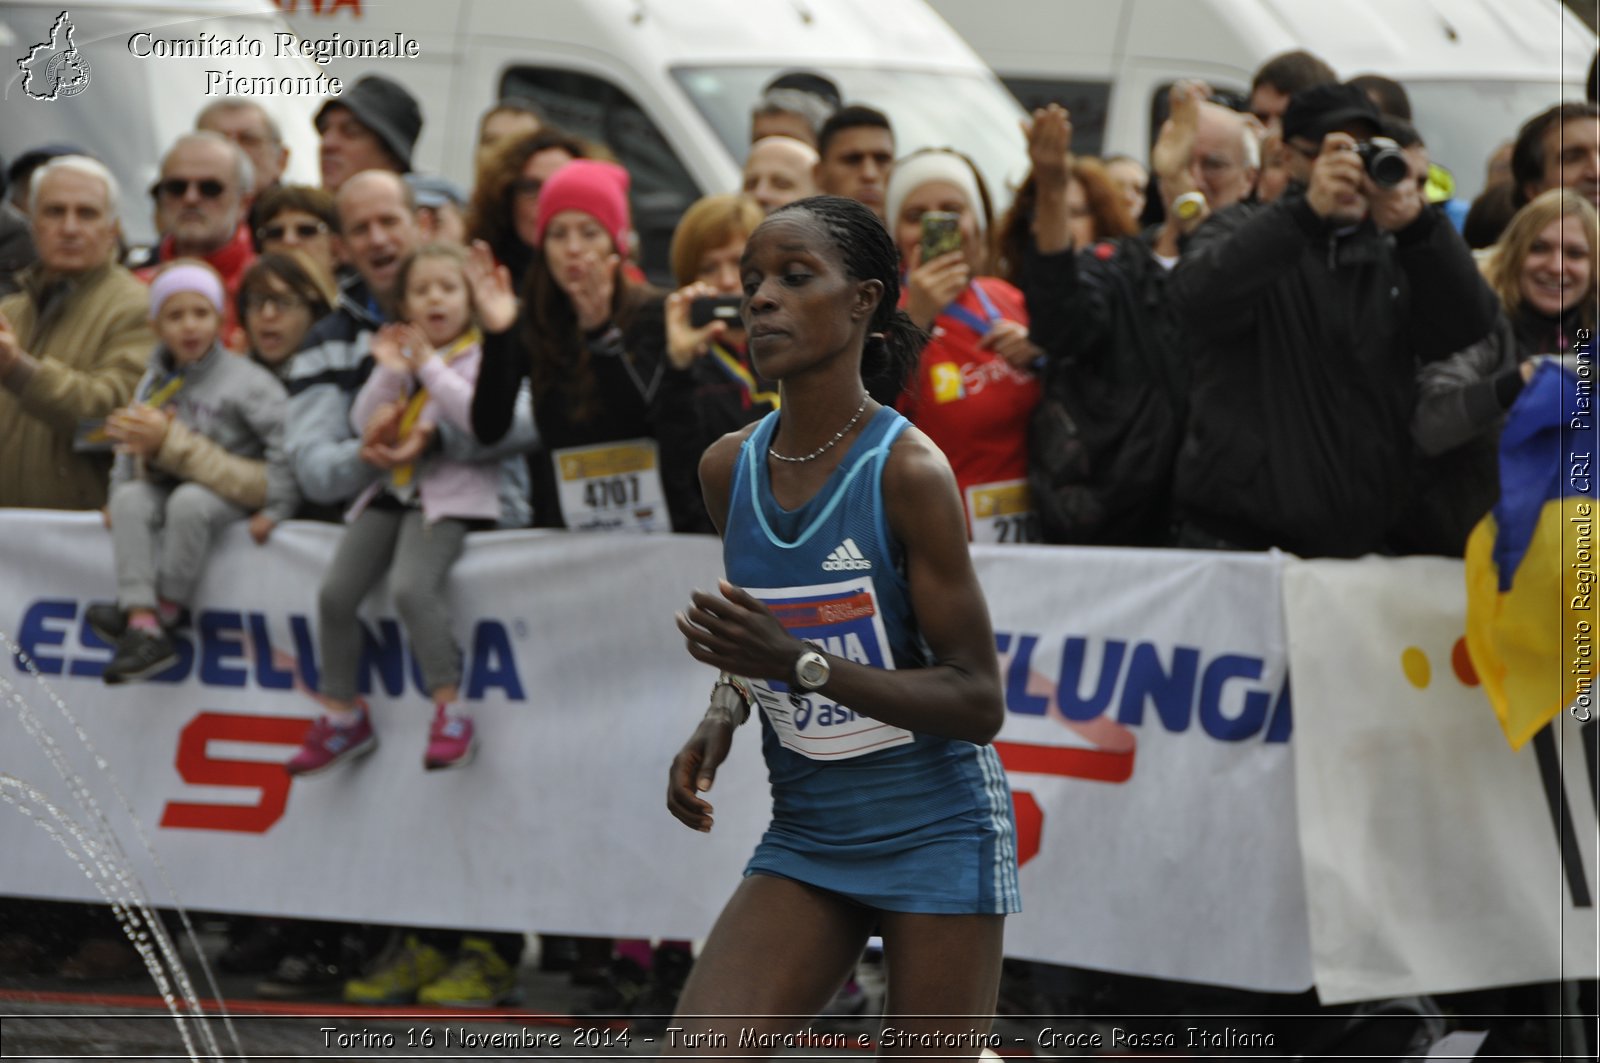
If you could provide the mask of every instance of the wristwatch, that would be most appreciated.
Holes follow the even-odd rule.
[[[1198,191],[1192,191],[1178,196],[1173,201],[1172,207],[1174,215],[1182,222],[1191,222],[1200,217],[1207,208],[1208,204],[1204,194]]]
[[[799,655],[794,667],[794,686],[805,691],[815,691],[828,681],[831,669],[827,659],[820,653],[810,648]]]

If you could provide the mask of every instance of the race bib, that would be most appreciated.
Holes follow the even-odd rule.
[[[965,497],[972,542],[993,543],[1036,542],[1040,540],[1037,517],[1032,508],[1026,479],[974,485],[967,488]]]
[[[789,632],[815,646],[822,652],[868,666],[893,670],[894,663],[870,576],[837,583],[778,589],[745,589],[768,606]],[[782,681],[751,680],[752,691],[783,746],[813,760],[846,760],[915,741],[913,733],[859,714],[816,693],[795,693]]]
[[[672,531],[661,477],[657,444],[651,439],[638,439],[556,450],[552,454],[564,524],[573,531],[668,532]]]

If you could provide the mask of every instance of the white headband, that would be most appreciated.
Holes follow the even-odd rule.
[[[975,221],[978,240],[983,242],[986,227],[983,209],[983,200],[973,168],[965,159],[951,152],[936,149],[915,153],[897,162],[892,170],[886,193],[886,218],[891,229],[897,224],[904,200],[916,189],[930,182],[945,182],[959,189],[967,202]]]

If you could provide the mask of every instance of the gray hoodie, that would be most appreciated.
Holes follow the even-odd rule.
[[[266,502],[261,511],[279,522],[292,517],[299,503],[299,492],[283,450],[283,435],[287,401],[284,385],[267,369],[245,357],[227,352],[218,342],[196,363],[175,369],[169,352],[161,345],[152,354],[150,367],[137,386],[133,402],[144,402],[167,386],[176,373],[183,383],[165,404],[176,420],[238,457],[265,461],[267,474]],[[118,456],[111,475],[111,489],[137,475],[157,480],[165,476],[159,469],[141,468],[130,455]]]

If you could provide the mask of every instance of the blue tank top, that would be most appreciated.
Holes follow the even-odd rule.
[[[766,456],[780,413],[768,414],[744,443],[736,463],[724,536],[725,566],[729,580],[765,602],[792,633],[837,656],[876,667],[921,668],[931,659],[912,614],[901,549],[891,535],[883,506],[882,473],[892,444],[910,423],[886,406],[871,419],[820,491],[797,510],[784,510],[773,499]],[[991,747],[903,730],[858,714],[815,693],[794,696],[781,680],[752,683],[762,708],[763,749],[773,794],[774,828],[827,845],[869,846],[951,820],[1010,818],[1003,774]]]

